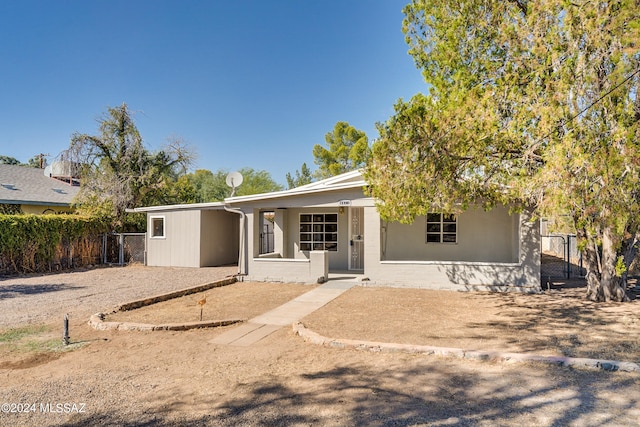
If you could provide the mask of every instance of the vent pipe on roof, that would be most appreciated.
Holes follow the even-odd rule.
[[[16,184],[2,183],[1,186],[10,190],[16,190],[15,185]]]

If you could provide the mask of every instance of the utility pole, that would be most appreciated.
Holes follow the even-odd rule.
[[[49,156],[49,154],[41,153],[39,155],[38,153],[39,161],[39,165],[40,169],[43,169],[44,164],[46,160],[45,158]]]

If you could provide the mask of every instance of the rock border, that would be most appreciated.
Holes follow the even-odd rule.
[[[398,352],[416,354],[432,355],[479,361],[493,361],[510,363],[521,362],[541,363],[565,367],[600,370],[612,372],[618,371],[640,373],[640,365],[632,362],[555,356],[543,356],[531,354],[513,353],[493,351],[482,351],[420,345],[389,343],[344,339],[337,339],[325,337],[305,327],[303,323],[297,322],[292,325],[294,333],[302,337],[305,342],[328,347],[343,349],[351,349],[375,352],[393,353]]]
[[[232,284],[237,281],[236,276],[223,279],[201,285],[167,293],[122,304],[118,306],[114,309],[114,312],[121,311],[127,311],[161,302],[191,294],[202,292],[211,289]]]
[[[88,323],[96,330],[111,330],[134,331],[182,331],[201,328],[219,327],[244,322],[244,319],[231,319],[195,322],[179,323],[170,323],[157,325],[140,323],[126,322],[104,322],[104,313],[99,313],[91,316]]]
[[[97,330],[149,331],[183,331],[193,329],[225,326],[246,321],[244,319],[230,319],[180,323],[170,323],[157,325],[131,322],[105,322],[104,320],[107,315],[123,311],[129,311],[146,306],[215,288],[232,284],[237,281],[235,276],[200,285],[125,303],[115,307],[112,311],[105,313],[96,313],[90,317],[88,324]]]

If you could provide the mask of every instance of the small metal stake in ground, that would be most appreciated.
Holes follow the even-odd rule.
[[[63,324],[63,344],[65,345],[69,345],[69,323],[68,314],[65,314]]]
[[[199,300],[197,303],[200,307],[200,321],[202,321],[203,317],[203,308],[206,303],[206,294],[203,299]]]

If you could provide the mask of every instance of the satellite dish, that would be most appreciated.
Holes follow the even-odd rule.
[[[243,181],[243,177],[241,173],[237,172],[232,172],[227,175],[226,180],[226,184],[233,189],[230,197],[234,197],[233,196],[235,192],[235,189],[241,185]]]

